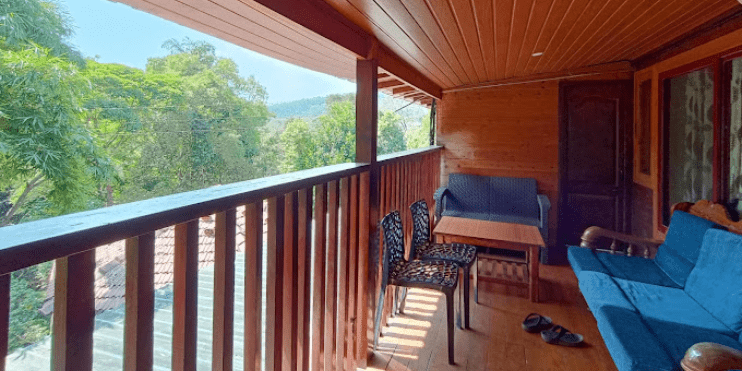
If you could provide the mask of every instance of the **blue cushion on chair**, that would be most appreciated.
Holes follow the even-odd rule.
[[[467,212],[484,213],[488,213],[488,198],[490,193],[489,182],[489,177],[466,174],[451,173],[449,176],[448,188],[450,192],[449,197],[446,198],[446,202],[445,209]]]
[[[614,280],[625,296],[644,318],[659,321],[673,322],[689,331],[702,330],[715,332],[736,337],[736,333],[709,313],[682,289],[647,284],[615,278]]]
[[[605,306],[594,312],[597,324],[605,344],[611,355],[618,370],[623,371],[677,371],[677,365],[667,353],[658,339],[647,327],[638,313],[621,307]]]
[[[660,247],[655,258],[657,265],[678,285],[683,287],[689,274],[696,262],[698,256],[705,232],[711,228],[722,228],[713,222],[687,213],[682,211],[673,212],[670,224],[664,243]]]
[[[644,321],[657,338],[662,344],[664,348],[673,360],[678,364],[684,356],[686,351],[693,345],[700,342],[711,342],[720,344],[731,347],[735,349],[742,350],[742,344],[735,339],[726,335],[717,332],[684,325],[675,322],[671,322],[644,317]]]
[[[574,246],[568,246],[568,259],[576,276],[580,278],[580,273],[584,271],[599,272],[610,275],[610,273],[597,258],[595,253],[591,249]]]
[[[578,276],[579,283],[579,287],[591,311],[595,313],[601,308],[605,306],[612,306],[621,307],[633,311],[637,311],[631,302],[625,296],[622,291],[617,285],[612,277],[603,273],[584,271]]]
[[[685,291],[702,306],[715,317],[737,333],[742,332],[742,236],[730,232],[712,229],[706,232],[700,256],[686,283]]]
[[[658,267],[653,260],[637,257],[631,257],[600,252],[596,253],[589,249],[575,246],[568,247],[568,259],[575,273],[579,277],[579,272],[586,271],[601,272],[616,277],[651,284],[672,287],[680,287],[666,275],[664,271]]]

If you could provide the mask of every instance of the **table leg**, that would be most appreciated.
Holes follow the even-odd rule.
[[[531,246],[529,249],[529,270],[530,278],[529,276],[530,286],[530,297],[532,302],[539,302],[539,246]]]
[[[473,277],[474,281],[475,301],[476,304],[479,304],[478,297],[478,265],[479,263],[478,254],[476,254],[474,265],[474,273]]]
[[[467,267],[463,269],[464,277],[463,296],[464,294],[464,328],[469,329],[470,327],[469,323],[470,315],[469,313],[470,309],[470,297],[469,299],[470,291],[470,269],[471,268]]]

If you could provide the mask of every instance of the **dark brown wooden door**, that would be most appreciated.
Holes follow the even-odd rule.
[[[563,247],[556,252],[559,260],[564,260],[564,245],[579,245],[581,233],[588,227],[594,225],[625,233],[630,230],[629,217],[631,170],[631,145],[632,83],[625,81],[565,83],[560,86],[560,190],[558,246]]]

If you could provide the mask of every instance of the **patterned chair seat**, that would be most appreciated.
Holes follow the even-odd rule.
[[[390,276],[391,284],[398,285],[432,284],[455,288],[458,281],[458,265],[449,261],[439,260],[428,260],[424,261],[414,260],[402,264],[398,264],[392,272]]]
[[[437,244],[430,241],[423,241],[416,247],[415,254],[415,258],[428,260],[431,259],[438,259],[457,262],[465,266],[470,266],[476,257],[476,247],[471,245],[456,243]]]

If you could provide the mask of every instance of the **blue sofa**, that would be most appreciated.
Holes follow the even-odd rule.
[[[535,179],[527,178],[492,177],[467,174],[451,173],[449,177],[448,185],[440,188],[436,191],[434,197],[436,204],[436,218],[443,216],[451,216],[493,221],[531,225],[538,227],[545,242],[548,241],[548,212],[550,205],[548,198],[542,194],[537,194],[537,183]]]
[[[668,370],[679,370],[682,359],[685,367],[689,361],[682,358],[694,344],[705,342],[720,344],[729,352],[742,351],[742,236],[727,231],[710,221],[681,211],[674,211],[664,244],[659,245],[654,259],[601,252],[593,248],[572,246],[568,248],[568,258],[578,279],[580,289],[597,322],[598,328],[619,371]],[[717,370],[742,367],[736,360],[720,368],[697,368],[707,370]],[[594,239],[596,231],[592,230],[585,233]]]

